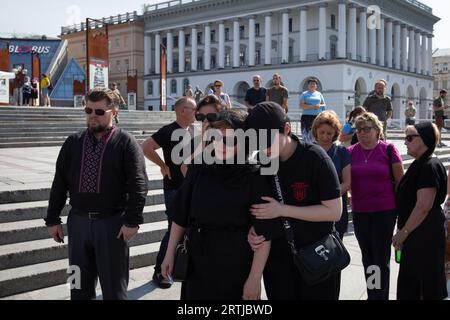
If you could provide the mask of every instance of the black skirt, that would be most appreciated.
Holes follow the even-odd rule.
[[[397,288],[397,300],[441,300],[447,297],[447,292],[445,272],[445,233],[441,211],[436,210],[429,213],[427,217],[418,228],[412,232],[404,243],[401,254],[401,260]]]
[[[247,241],[248,228],[226,228],[216,229],[200,228],[191,228],[190,237],[189,250],[190,254],[187,280],[182,284],[181,297],[182,300],[242,300],[244,285],[250,272],[253,257],[253,253]]]

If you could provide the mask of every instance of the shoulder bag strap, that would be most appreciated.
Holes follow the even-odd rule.
[[[283,228],[285,232],[285,236],[288,243],[293,254],[297,254],[297,250],[295,246],[294,238],[294,234],[292,226],[290,223],[288,218],[282,217],[281,218],[283,224]],[[282,204],[285,204],[282,192],[280,180],[278,175],[275,175],[274,178],[276,189],[278,201]],[[333,234],[337,234],[337,230],[335,228],[335,224],[333,221],[333,228],[332,230]]]

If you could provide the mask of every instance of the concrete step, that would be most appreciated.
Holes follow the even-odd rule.
[[[64,244],[57,243],[47,235],[47,236],[43,239],[4,245],[0,245],[0,270],[5,270],[30,265],[53,261],[60,259],[68,258],[67,243],[68,239],[65,235]],[[161,221],[146,223],[141,225],[138,234],[129,242],[130,246],[137,246],[161,241],[167,229],[167,221]],[[67,230],[65,225],[64,231],[67,236]]]
[[[4,297],[20,293],[58,285],[66,283],[68,275],[67,270],[69,264],[67,259],[59,259],[59,260],[24,266],[0,271],[0,297]],[[141,268],[147,266],[154,265],[156,260],[156,256],[159,249],[160,242],[155,242],[147,244],[135,246],[130,248],[130,269]]]
[[[16,221],[0,223],[0,246],[4,245],[36,240],[43,239],[48,237],[47,228],[44,224],[43,218],[45,215],[46,207],[43,215],[35,219]],[[146,206],[143,213],[144,219],[144,223],[158,222],[166,219],[165,210],[165,204],[157,204],[159,205]],[[71,207],[67,205],[61,217],[63,221],[63,226],[65,229],[66,218]],[[0,269],[2,269],[2,265],[0,261]]]
[[[59,129],[61,130],[47,131],[25,132],[20,131],[20,130],[5,132],[0,132],[0,138],[23,137],[29,137],[31,133],[32,137],[38,137],[59,136],[63,136],[67,137],[77,131],[75,131],[63,129]],[[127,130],[129,133],[135,136],[142,135],[144,131],[145,132],[149,132],[151,131],[137,130]]]
[[[50,193],[51,182],[50,184],[40,184],[36,185],[32,188],[26,185],[22,187],[12,190],[4,191],[0,192],[0,205],[4,204],[8,204],[24,202],[48,200]],[[162,179],[155,179],[149,176],[148,188],[151,192],[157,190],[158,196],[162,196],[162,195],[163,181]],[[20,210],[15,212],[19,215],[23,214],[23,210],[28,210],[29,206],[25,203],[23,209],[19,203],[18,207],[11,207],[11,210]],[[156,203],[148,203],[147,201],[147,205],[158,204]],[[162,201],[163,202],[165,198],[162,197]],[[159,202],[161,198],[158,198]],[[0,208],[0,212],[2,211]]]

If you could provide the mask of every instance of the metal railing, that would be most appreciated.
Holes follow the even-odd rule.
[[[124,14],[120,14],[115,16],[105,17],[97,21],[93,21],[90,23],[90,27],[93,28],[104,27],[100,21],[106,24],[106,23],[111,25],[114,24],[120,24],[127,23],[132,21],[136,21],[139,17],[136,11],[130,12]],[[82,23],[69,26],[65,26],[61,27],[61,34],[68,34],[82,31],[86,30],[86,23]]]
[[[432,8],[427,6],[424,4],[418,1],[414,0],[404,0],[412,5],[419,8],[427,12],[432,13]]]
[[[171,8],[177,6],[196,2],[201,0],[171,0],[173,1],[168,1],[156,4],[143,5],[143,14],[163,9]]]

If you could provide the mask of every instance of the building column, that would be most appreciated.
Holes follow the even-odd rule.
[[[197,71],[198,69],[198,49],[197,32],[197,28],[198,27],[194,26],[191,31],[191,71]]]
[[[251,16],[250,18],[249,16],[249,28],[248,57],[248,62],[249,66],[255,66],[255,46],[256,42],[255,25],[255,16]]]
[[[225,68],[225,30],[224,21],[220,21],[219,24],[219,40],[218,47],[219,45],[218,52],[218,65],[219,69],[221,69]]]
[[[361,56],[361,61],[363,62],[367,62],[367,12],[366,8],[361,8],[360,11],[360,19],[359,46],[359,52]]]
[[[155,74],[160,74],[160,57],[161,53],[160,50],[161,40],[160,35],[161,34],[157,33],[155,35]]]
[[[233,68],[237,68],[239,67],[239,63],[240,43],[239,24],[239,19],[234,19],[233,22]]]
[[[281,13],[282,17],[282,27],[281,54],[281,63],[288,63],[289,61],[289,11],[284,9]]]
[[[346,26],[347,28],[346,9],[346,4],[345,0],[340,0],[338,3],[338,40],[337,57],[340,58],[347,58],[347,51],[346,53],[347,45],[347,33]]]
[[[350,55],[350,59],[355,60],[357,59],[357,9],[355,5],[350,3],[349,8],[349,27],[348,40],[350,44],[349,47]]]
[[[300,22],[299,35],[300,39],[299,43],[300,47],[299,49],[300,56],[299,61],[303,62],[307,61],[307,15],[308,7],[304,6],[300,8]]]
[[[326,26],[327,8],[328,4],[327,3],[323,3],[319,5],[319,60],[324,59],[326,59],[326,34],[327,34],[326,30]]]
[[[204,27],[204,70],[210,70],[211,60],[211,28],[209,24],[205,24]]]
[[[267,14],[265,17],[265,65],[270,65],[271,63],[272,40],[271,21],[271,14]]]
[[[173,35],[171,31],[168,31],[167,34],[167,73],[173,73]]]
[[[421,48],[422,56],[422,67],[421,74],[427,74],[428,67],[427,50],[427,40],[426,33],[422,33],[422,44]]]
[[[415,33],[413,28],[411,27],[407,30],[409,30],[409,43],[408,60],[409,72],[415,72]]]
[[[385,19],[381,17],[381,23],[380,28],[377,32],[378,36],[378,65],[385,67]]]
[[[402,69],[401,68],[401,56],[402,58],[401,51],[402,40],[401,33],[401,27],[399,22],[395,20],[394,25],[395,32],[394,35],[394,60],[395,68],[398,70]]]
[[[150,74],[151,72],[151,35],[149,34],[144,34],[144,75]]]
[[[371,28],[373,29],[369,29],[369,51],[370,63],[372,64],[376,64],[376,63],[377,54],[376,56],[377,51],[376,44],[377,38],[376,40],[377,34],[377,29],[375,28]]]
[[[422,61],[420,40],[421,40],[420,30],[415,30],[415,72],[419,74],[421,73],[422,67]]]
[[[393,24],[391,19],[388,18],[384,21],[386,22],[386,53],[387,67],[392,69],[393,65]]]
[[[408,70],[407,42],[407,28],[405,24],[402,24],[401,27],[401,62],[403,72]]]
[[[432,76],[433,73],[432,72],[433,68],[432,59],[433,48],[432,50],[433,35],[428,35],[427,53],[427,57],[428,63],[427,61],[428,69],[427,75]]]
[[[178,45],[179,51],[178,57],[179,67],[179,72],[185,72],[185,33],[183,28],[182,27],[179,31]]]

